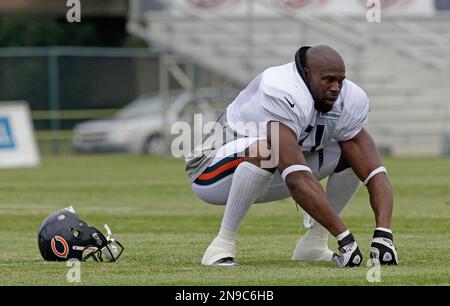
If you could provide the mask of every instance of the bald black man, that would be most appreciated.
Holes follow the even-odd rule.
[[[186,160],[186,169],[193,191],[206,203],[226,205],[219,233],[206,250],[201,263],[207,266],[236,266],[236,239],[239,226],[252,204],[279,200],[291,196],[305,211],[304,222],[309,231],[298,241],[292,256],[292,260],[311,261],[335,261],[338,267],[359,266],[363,259],[357,243],[338,215],[351,200],[362,181],[368,190],[376,224],[370,252],[371,261],[383,264],[398,264],[391,228],[393,200],[391,187],[372,138],[364,128],[368,121],[369,101],[366,93],[354,83],[346,79],[344,61],[336,51],[328,46],[323,45],[312,47],[303,47],[298,50],[292,63],[269,68],[255,78],[228,107],[218,121],[222,129],[222,142],[214,141],[212,134],[203,141]],[[328,247],[328,232],[337,239],[339,254],[333,253]],[[325,192],[319,181],[328,178]]]

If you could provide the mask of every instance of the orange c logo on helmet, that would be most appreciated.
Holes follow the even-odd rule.
[[[65,239],[60,236],[55,236],[51,241],[51,246],[53,253],[57,256],[61,258],[67,258],[68,252],[69,252],[69,248],[67,243]],[[59,252],[56,248],[56,244],[55,240],[59,242],[63,245],[64,249],[63,252]]]

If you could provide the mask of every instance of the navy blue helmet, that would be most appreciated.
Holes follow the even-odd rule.
[[[108,235],[107,237],[94,227],[89,227],[86,222],[79,219],[76,214],[74,208],[70,206],[54,213],[45,219],[40,226],[37,239],[40,252],[43,258],[48,261],[66,261],[73,258],[83,261],[90,259],[97,261],[107,261],[114,262],[119,258],[123,251],[123,247],[112,234],[107,224],[104,225]]]

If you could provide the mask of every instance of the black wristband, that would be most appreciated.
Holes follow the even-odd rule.
[[[354,237],[351,233],[347,235],[347,236],[340,240],[338,242],[339,247],[342,247],[351,243],[355,241]]]
[[[392,233],[387,232],[385,231],[379,230],[375,230],[374,233],[373,238],[387,238],[393,241],[393,237]]]

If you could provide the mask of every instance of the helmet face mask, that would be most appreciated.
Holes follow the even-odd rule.
[[[93,260],[96,261],[107,261],[114,262],[119,258],[122,253],[124,248],[120,242],[118,242],[112,234],[107,224],[104,225],[109,235],[106,237],[99,231],[93,234],[94,239],[102,242],[98,242],[99,246],[106,242],[106,246],[100,248],[98,247],[94,247],[90,246],[83,249],[82,258],[83,261]]]
[[[38,244],[41,255],[45,260],[52,261],[64,261],[75,258],[81,261],[91,260],[98,261],[106,261],[113,262],[117,260],[123,252],[124,248],[120,242],[118,242],[107,225],[105,223],[105,228],[108,234],[106,238],[96,227],[90,227],[76,216],[75,211],[71,205],[70,207],[57,211],[45,219],[40,226],[38,234]]]

